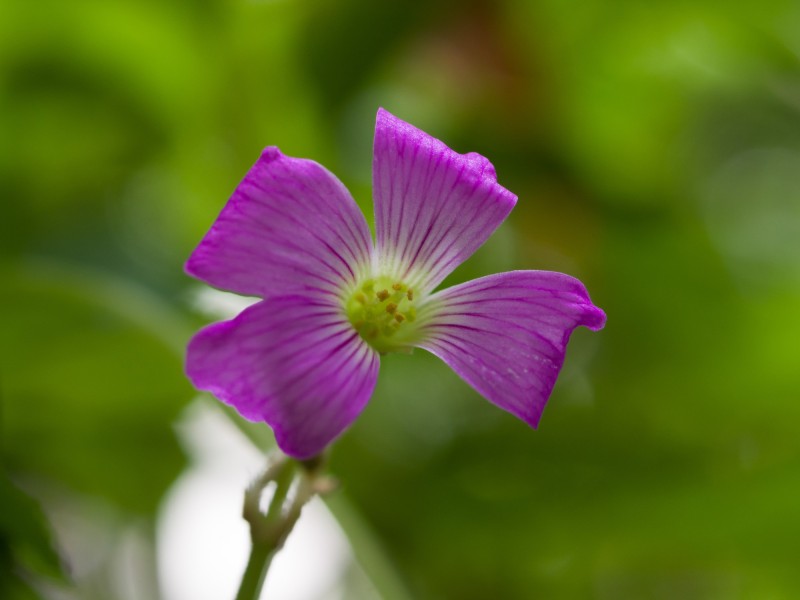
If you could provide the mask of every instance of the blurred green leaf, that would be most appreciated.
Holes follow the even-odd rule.
[[[0,350],[4,420],[4,457],[10,470],[44,475],[77,491],[107,497],[128,510],[151,513],[184,462],[170,425],[192,392],[183,375],[179,351],[185,336],[180,325],[157,301],[130,284],[99,275],[86,275],[59,267],[28,266],[2,269],[3,289],[0,299],[0,326],[4,333]]]
[[[10,600],[36,597],[19,576],[22,568],[29,575],[44,575],[52,579],[62,582],[66,581],[60,559],[54,548],[49,525],[37,503],[18,488],[9,480],[5,471],[0,469],[0,597]]]

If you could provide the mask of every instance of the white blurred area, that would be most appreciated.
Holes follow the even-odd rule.
[[[225,292],[204,286],[195,288],[191,296],[190,301],[191,305],[198,311],[216,320],[231,319],[246,308],[258,302],[259,298],[247,296],[241,296],[229,292]]]
[[[193,462],[175,483],[164,500],[157,527],[157,556],[158,574],[163,600],[213,600],[234,598],[247,561],[250,546],[248,526],[241,516],[243,494],[247,485],[265,467],[266,459],[230,422],[223,412],[201,398],[190,407],[179,426],[179,434]],[[348,540],[322,501],[315,499],[305,507],[300,519],[286,544],[273,561],[261,597],[285,600],[335,600],[349,598],[345,583],[356,567]]]

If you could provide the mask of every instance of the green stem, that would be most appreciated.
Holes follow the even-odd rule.
[[[280,549],[299,518],[303,507],[314,495],[327,489],[324,478],[320,479],[321,458],[310,461],[297,462],[283,456],[273,460],[264,473],[255,480],[245,492],[243,516],[249,523],[252,544],[250,556],[235,600],[258,600],[272,559]],[[270,482],[275,482],[275,489],[265,515],[260,508],[261,496]],[[288,493],[292,486],[296,474],[299,481],[289,507],[285,506]]]
[[[251,551],[247,566],[242,578],[236,600],[256,600],[260,598],[261,592],[270,563],[277,550],[268,544],[259,544],[254,542]]]
[[[272,559],[279,549],[282,542],[279,532],[283,515],[283,504],[290,488],[295,470],[294,462],[283,456],[273,460],[261,476],[254,480],[245,493],[243,516],[250,526],[251,551],[236,600],[256,600],[260,597],[262,588]],[[262,514],[260,508],[261,497],[265,489],[273,480],[276,486],[266,515]]]
[[[280,521],[283,513],[283,506],[293,481],[295,473],[295,465],[294,461],[288,461],[275,478],[276,488],[272,498],[265,518],[267,523],[276,523]]]

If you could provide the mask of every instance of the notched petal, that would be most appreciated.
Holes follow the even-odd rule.
[[[543,271],[518,271],[489,276],[446,289],[431,297],[431,304],[436,307],[427,329],[427,337],[419,346],[440,357],[461,377],[487,399],[535,427],[538,423],[564,361],[567,343],[573,330],[579,325],[597,331],[605,325],[606,314],[594,305],[581,281],[567,275]]]
[[[246,295],[265,297],[307,292],[337,295],[344,288],[351,286],[358,275],[370,267],[372,241],[365,219],[347,190],[336,177],[314,161],[286,157],[275,147],[268,147],[238,186],[209,231],[186,263],[187,273],[219,288]]]
[[[516,196],[497,183],[495,169],[486,158],[476,153],[460,154],[426,133],[380,109],[377,117],[374,146],[373,175],[377,253],[382,271],[405,281],[413,282],[421,293],[429,292],[448,274],[477,250],[508,215],[516,203]]]
[[[193,338],[188,348],[186,373],[198,389],[209,391],[249,420],[266,422],[273,428],[278,444],[285,453],[301,459],[316,455],[335,439],[361,412],[371,395],[377,380],[379,357],[358,335],[338,310],[305,297],[291,296],[265,300],[245,310],[236,319],[207,326]]]

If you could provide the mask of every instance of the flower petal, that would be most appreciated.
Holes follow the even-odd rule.
[[[604,326],[606,318],[602,310],[593,305],[583,284],[575,278],[559,273],[540,271],[517,271],[488,276],[446,289],[432,296],[429,303],[434,307],[426,338],[419,346],[440,357],[466,381],[487,399],[533,426],[537,425],[563,363],[568,340],[574,328],[581,325],[596,331]]]
[[[461,155],[448,148],[445,144],[380,108],[377,117],[374,146],[373,176],[375,211],[376,245],[382,271],[414,286],[423,293],[432,290],[448,274],[476,251],[508,215],[516,203],[516,196],[497,183],[495,170],[487,159],[475,153]]]
[[[317,290],[337,294],[370,266],[371,238],[365,219],[347,190],[335,176],[314,161],[283,156],[276,147],[268,147],[236,189],[214,224],[188,260],[186,267],[188,273],[216,287],[246,295],[268,297]]]
[[[301,296],[288,296],[265,300],[248,308],[233,320],[214,324],[203,329],[191,340],[188,350],[186,372],[196,388],[209,391],[250,420],[267,422],[274,430],[278,444],[285,453],[298,458],[307,458],[319,453],[355,419],[369,400],[377,380],[379,355],[362,340],[335,305]]]

